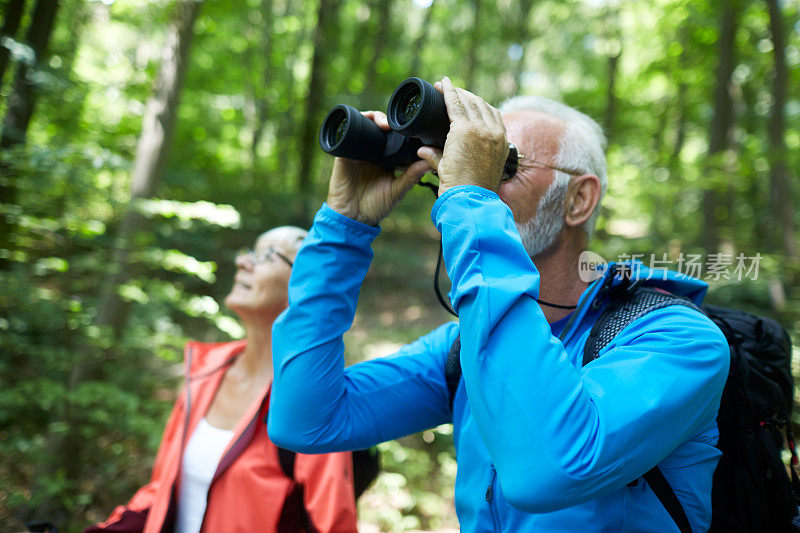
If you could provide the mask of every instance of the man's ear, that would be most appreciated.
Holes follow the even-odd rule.
[[[581,226],[589,219],[600,199],[601,185],[598,177],[593,174],[584,174],[573,178],[570,184],[566,205],[565,224],[569,227],[577,227]]]

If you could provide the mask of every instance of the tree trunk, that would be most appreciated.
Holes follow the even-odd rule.
[[[9,0],[4,9],[3,18],[3,25],[0,29],[0,41],[1,41],[6,38],[15,39],[24,10],[25,0]],[[0,89],[2,89],[2,83],[9,60],[10,56],[10,50],[0,42]]]
[[[28,75],[29,67],[25,62],[20,62],[16,75],[14,89],[9,98],[8,108],[3,127],[0,148],[6,149],[24,142],[36,99],[36,88]],[[35,55],[34,68],[39,68],[44,62],[57,11],[60,4],[59,0],[38,0],[34,8],[31,23],[29,27],[26,42],[31,48]],[[3,195],[0,199],[5,200]]]
[[[8,108],[3,127],[0,148],[6,149],[24,142],[27,130],[34,108],[36,97],[36,88],[28,75],[30,67],[26,62],[20,62],[17,71],[13,91],[9,98]],[[38,0],[34,8],[30,25],[27,32],[26,44],[31,47],[35,55],[33,67],[38,68],[43,64],[59,4],[59,0]],[[5,195],[0,195],[0,200],[6,201]]]
[[[284,84],[284,91],[287,96],[287,106],[286,111],[275,116],[277,123],[277,133],[276,137],[279,141],[273,144],[270,158],[275,151],[282,153],[298,153],[298,137],[296,133],[299,121],[296,117],[295,111],[298,107],[296,89],[297,81],[294,73],[300,60],[296,49],[286,60],[287,67],[279,70],[275,73],[280,75],[279,83]],[[309,38],[310,27],[304,26],[287,38],[295,42],[304,42]],[[302,7],[293,2],[286,2],[280,17],[287,17],[293,14]],[[296,161],[287,161],[285,165],[286,171],[283,175],[292,175],[298,170],[289,166]]]
[[[669,180],[673,183],[684,183],[684,178],[682,170],[681,154],[685,145],[688,119],[688,114],[686,98],[687,84],[684,77],[687,69],[688,55],[688,24],[684,23],[679,31],[679,41],[682,47],[678,62],[678,70],[680,77],[676,90],[676,96],[674,126],[675,136],[668,155],[667,166],[669,173]],[[668,189],[675,192],[666,199],[668,206],[665,216],[672,221],[679,220],[678,206],[684,202],[686,191],[685,187],[677,187],[673,186]],[[674,229],[676,227],[674,223],[669,225],[662,223],[659,227],[669,227],[673,238],[675,234]],[[660,237],[667,238],[666,232],[662,232]]]
[[[713,116],[710,124],[708,153],[711,170],[720,164],[714,156],[720,154],[730,147],[734,118],[733,103],[730,89],[731,77],[734,69],[735,58],[736,8],[733,0],[721,0],[722,9],[720,34],[718,42],[719,60],[716,75]],[[722,202],[721,187],[713,178],[703,196],[703,220],[702,243],[707,252],[713,252],[718,249],[720,242],[720,225],[716,211]]]
[[[265,90],[271,82],[271,67],[270,60],[272,52],[272,22],[274,18],[272,11],[272,0],[262,0],[261,7],[262,22],[259,43],[259,53],[263,58],[263,63],[256,62],[254,70],[258,75],[260,67],[260,75],[253,76],[251,84],[251,94],[253,110],[253,129],[250,146],[250,169],[251,177],[255,183],[256,164],[258,159],[258,146],[261,140],[268,119],[269,105],[265,94]]]
[[[680,167],[680,158],[685,142],[686,137],[687,113],[686,97],[687,85],[682,77],[677,86],[677,115],[675,127],[675,137],[668,165],[673,176]],[[679,59],[679,71],[684,72],[686,68],[687,51],[686,47],[688,44],[685,39],[681,39],[683,47]]]
[[[306,102],[306,110],[301,132],[299,156],[299,174],[297,182],[297,195],[299,202],[297,214],[299,224],[306,225],[310,222],[311,200],[313,196],[314,172],[318,150],[317,133],[320,125],[322,106],[325,102],[324,93],[324,81],[327,71],[326,60],[328,56],[327,49],[334,43],[326,37],[336,32],[337,19],[340,0],[320,0],[317,22],[313,35],[314,53],[312,58]]]
[[[533,8],[534,0],[520,0],[519,5],[519,17],[517,21],[517,26],[516,35],[517,43],[521,48],[521,55],[514,68],[514,87],[510,96],[513,96],[519,93],[522,82],[522,74],[524,73],[525,61],[525,52],[527,43],[531,37],[530,28],[528,22],[531,10]]]
[[[375,95],[375,83],[379,76],[377,69],[377,64],[382,55],[384,46],[390,39],[392,0],[380,0],[378,6],[376,13],[377,19],[377,26],[373,41],[372,54],[366,71],[366,76],[364,88],[362,92],[363,97],[361,101],[364,106],[368,109],[375,109],[379,106],[381,99]]]
[[[667,165],[672,179],[680,179],[681,176],[679,172],[681,164],[680,158],[685,143],[688,118],[687,113],[686,93],[688,89],[688,85],[686,81],[686,73],[688,69],[689,47],[689,34],[688,21],[685,20],[678,31],[678,40],[681,46],[681,50],[678,60],[678,66],[677,70],[680,74],[676,91],[676,102],[675,135],[671,151]]]
[[[7,150],[24,143],[29,123],[33,113],[37,95],[37,88],[28,74],[31,67],[27,62],[20,62],[17,69],[13,91],[9,97],[5,119],[0,137],[0,150]],[[35,6],[27,33],[26,44],[31,47],[35,55],[32,67],[37,70],[44,62],[57,11],[59,6],[59,0],[38,0]],[[5,164],[0,164],[0,174],[5,179],[0,182],[0,203],[15,204],[17,195],[16,176],[14,170]],[[12,238],[15,222],[7,213],[0,216],[0,249],[9,249],[13,247]],[[0,269],[6,269],[8,265],[7,259],[0,259]]]
[[[434,7],[436,2],[432,2],[426,12],[419,32],[411,48],[412,54],[412,61],[410,66],[409,75],[428,79],[420,71],[420,67],[423,50],[429,36],[428,34]]]
[[[794,206],[787,162],[785,135],[786,126],[785,111],[787,88],[787,69],[785,53],[786,42],[783,16],[777,0],[766,0],[769,14],[769,25],[773,46],[774,67],[773,76],[773,107],[769,121],[768,134],[770,167],[770,194],[769,211],[772,215],[769,234],[771,251],[775,252],[781,249],[785,256],[795,258],[800,257],[794,224]]]
[[[118,292],[119,286],[128,280],[132,273],[129,257],[131,241],[137,231],[142,228],[144,219],[136,210],[136,201],[151,196],[164,174],[172,142],[180,95],[189,58],[194,24],[199,12],[201,3],[193,0],[186,0],[177,4],[176,23],[168,34],[162,57],[162,62],[153,93],[148,102],[138,143],[131,184],[130,204],[118,230],[114,257],[112,261],[112,269],[106,280],[98,312],[98,324],[111,326],[119,337],[127,320],[127,306],[123,306]]]
[[[608,145],[613,141],[614,131],[617,112],[616,81],[622,49],[622,38],[620,26],[620,15],[619,8],[609,4],[604,11],[602,21],[604,28],[600,36],[606,43],[607,52],[606,65],[607,78],[606,93],[606,103],[603,126]]]
[[[350,75],[365,79],[365,54],[369,47],[361,44],[367,42],[372,33],[375,21],[372,15],[376,9],[376,5],[379,0],[365,0],[360,3],[359,11],[365,9],[369,11],[369,16],[361,22],[357,20],[352,21],[352,31],[355,37],[352,40],[347,59],[347,64],[349,69]]]
[[[476,92],[475,83],[475,73],[477,69],[477,55],[481,42],[481,0],[473,0],[473,25],[471,31],[471,36],[467,59],[467,66],[464,79],[464,88],[472,92]]]
[[[676,132],[674,141],[669,159],[669,166],[673,174],[679,169],[681,163],[680,159],[686,139],[686,128],[687,124],[685,95],[681,92],[678,95],[678,100],[677,104],[678,108],[675,128]],[[685,84],[679,84],[678,89],[680,91],[685,91]]]
[[[616,54],[608,57],[607,62],[607,97],[605,113],[604,127],[607,140],[609,144],[614,136],[614,128],[617,108],[616,89],[616,80],[618,69],[618,64],[621,54],[621,48]]]

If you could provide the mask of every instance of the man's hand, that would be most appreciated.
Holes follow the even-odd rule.
[[[448,113],[451,123],[443,151],[429,147],[421,147],[417,154],[439,173],[439,196],[448,189],[460,185],[476,185],[497,192],[509,149],[505,134],[505,128],[499,112],[479,97],[468,91],[453,86],[449,78],[445,77],[442,81],[435,84],[436,88],[443,92]]]
[[[394,177],[392,172],[368,162],[336,157],[334,163],[327,202],[328,206],[343,215],[363,223],[375,226],[390,213],[394,207],[431,167],[426,161],[416,161],[398,177]],[[362,114],[376,123],[385,132],[390,129],[386,115],[377,111],[369,111]]]

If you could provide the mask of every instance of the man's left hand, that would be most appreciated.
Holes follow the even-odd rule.
[[[433,169],[438,170],[439,180],[439,196],[452,187],[463,185],[475,185],[497,192],[509,149],[505,134],[505,128],[499,112],[479,97],[468,91],[453,86],[446,76],[442,81],[435,84],[436,88],[443,92],[448,113],[451,123],[443,151],[430,147],[421,147],[418,152],[419,157],[427,161]]]

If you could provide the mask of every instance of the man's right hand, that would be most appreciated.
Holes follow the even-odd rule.
[[[400,175],[396,177],[392,173],[372,163],[337,157],[334,162],[327,202],[328,206],[343,215],[360,222],[375,226],[390,213],[394,207],[431,167],[426,161],[417,161],[410,166]],[[372,120],[384,131],[390,130],[386,115],[377,111],[367,111],[362,114]]]

